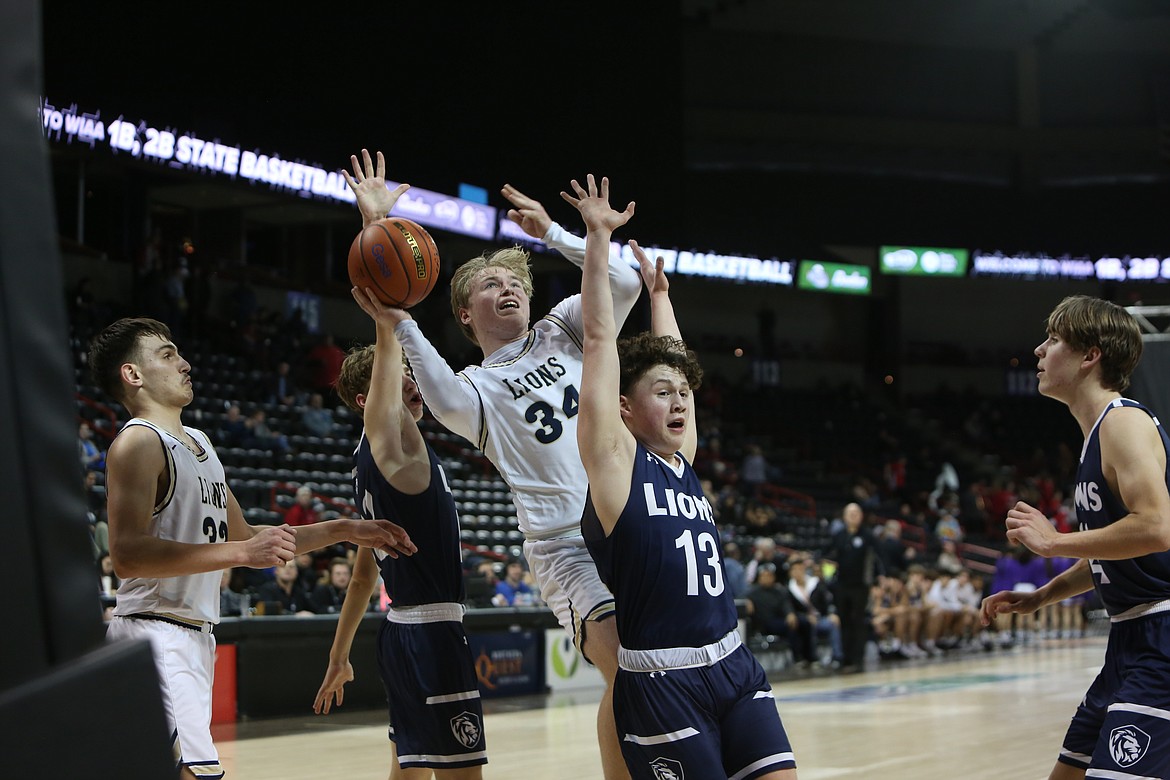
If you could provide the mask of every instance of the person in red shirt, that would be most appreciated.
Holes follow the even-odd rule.
[[[296,502],[285,512],[284,522],[291,526],[312,525],[320,519],[318,513],[313,506],[313,500],[312,491],[306,486],[300,486],[296,492]]]
[[[332,334],[325,334],[321,342],[311,349],[306,357],[310,374],[310,380],[314,391],[324,394],[332,393],[345,358],[345,352],[335,344]]]

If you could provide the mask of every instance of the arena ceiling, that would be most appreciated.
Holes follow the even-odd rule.
[[[825,0],[814,2],[769,2],[765,0],[683,0],[687,166],[693,170],[822,171],[917,177],[1032,188],[1127,181],[1166,181],[1170,166],[1170,4],[1153,0],[980,0],[976,2]]]

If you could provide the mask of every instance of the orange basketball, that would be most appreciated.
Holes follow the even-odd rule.
[[[422,301],[435,287],[439,273],[439,254],[434,240],[426,230],[411,220],[398,217],[386,217],[364,228],[355,238],[350,248],[348,258],[348,270],[351,283],[362,289],[369,287],[382,302],[390,306],[408,308]]]

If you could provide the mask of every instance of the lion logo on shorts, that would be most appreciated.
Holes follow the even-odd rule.
[[[1150,744],[1150,736],[1132,724],[1113,729],[1110,734],[1109,745],[1113,760],[1121,767],[1129,767],[1141,760],[1145,754]]]
[[[465,748],[470,749],[477,745],[481,738],[481,728],[479,718],[474,713],[464,712],[450,720],[453,735]]]
[[[683,768],[680,762],[672,759],[659,757],[649,764],[654,774],[655,780],[684,780],[684,776]]]

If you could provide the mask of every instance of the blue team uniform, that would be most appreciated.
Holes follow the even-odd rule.
[[[387,519],[405,528],[418,548],[415,554],[395,559],[375,550],[382,577],[392,604],[378,637],[378,662],[390,706],[390,736],[395,742],[400,766],[450,769],[487,763],[482,711],[475,670],[462,623],[464,592],[457,511],[440,462],[428,443],[431,477],[429,488],[414,496],[393,489],[378,469],[364,433],[355,452],[354,486],[356,499],[364,517]]]
[[[630,494],[612,533],[606,538],[589,495],[582,521],[583,533],[602,580],[615,595],[619,650],[619,669],[614,688],[614,713],[624,757],[633,778],[731,778],[746,780],[796,764],[763,669],[739,639],[734,599],[727,586],[713,514],[694,470],[682,457],[677,468],[637,444]]]
[[[1086,777],[1137,778],[1170,778],[1170,550],[1127,560],[1089,561],[1096,591],[1112,620],[1104,665],[1079,706],[1066,735],[1059,761],[1087,770]],[[1075,496],[1078,523],[1081,531],[1106,527],[1130,512],[1111,491],[1103,474],[1099,430],[1105,415],[1119,406],[1137,407],[1153,417],[1168,457],[1166,481],[1170,487],[1170,439],[1156,417],[1142,405],[1127,399],[1116,399],[1101,414],[1085,442],[1078,469]]]

